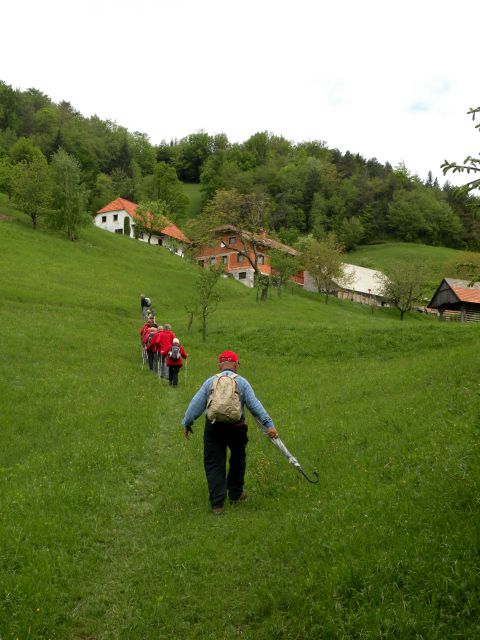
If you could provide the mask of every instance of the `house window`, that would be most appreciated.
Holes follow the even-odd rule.
[[[258,264],[264,264],[264,256],[259,254],[258,257]]]
[[[118,221],[118,214],[114,214],[113,216],[113,220],[114,222]]]
[[[198,260],[198,265],[202,268],[204,268],[205,264],[205,261],[203,260]]]
[[[247,277],[247,273],[245,272],[239,272],[238,276],[239,280],[246,279]]]
[[[107,216],[105,215],[106,216],[102,216],[101,221],[102,223],[106,223],[107,221]]]
[[[121,229],[115,229],[115,233],[119,234],[123,234],[123,229],[119,228]]]
[[[158,240],[158,245],[161,246],[163,245],[163,238],[159,237]]]
[[[222,264],[227,265],[228,261],[228,257],[224,255],[223,257],[222,255]]]
[[[143,239],[144,238],[144,234],[143,232],[139,232],[139,236],[138,234],[139,239]]]
[[[216,264],[216,258],[217,257],[214,256],[210,257],[210,264],[211,266],[215,266]]]
[[[244,256],[239,254],[237,256],[237,263],[242,264],[244,261]]]
[[[234,236],[230,237],[229,238],[229,244],[232,245],[236,243],[236,237]]]

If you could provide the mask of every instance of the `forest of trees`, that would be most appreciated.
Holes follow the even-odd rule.
[[[58,175],[61,167],[80,172],[76,178],[80,190],[75,196],[75,207],[83,206],[85,212],[92,214],[111,200],[120,196],[136,202],[152,201],[165,203],[165,213],[174,221],[182,221],[189,202],[182,189],[182,182],[200,184],[203,206],[211,202],[217,192],[234,190],[241,194],[255,195],[268,203],[268,230],[286,244],[294,244],[300,236],[310,235],[318,241],[332,233],[347,250],[360,244],[392,239],[476,250],[480,249],[480,199],[467,190],[458,190],[448,182],[440,186],[430,171],[424,179],[411,174],[405,166],[394,167],[360,155],[328,148],[322,140],[296,143],[266,132],[258,132],[242,143],[230,143],[225,134],[211,135],[203,131],[190,134],[183,139],[152,145],[146,133],[132,132],[113,122],[102,120],[96,116],[85,118],[68,102],[54,103],[38,89],[19,91],[0,81],[0,191],[21,199],[22,172],[33,164],[40,183],[47,164],[52,176]]]

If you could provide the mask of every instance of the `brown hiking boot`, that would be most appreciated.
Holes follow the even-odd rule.
[[[240,496],[235,500],[230,499],[230,503],[234,505],[236,505],[247,500],[248,499],[248,495],[246,492],[242,492]]]
[[[215,506],[217,507],[212,507],[212,513],[217,516],[225,514],[224,513],[224,507],[222,506]]]

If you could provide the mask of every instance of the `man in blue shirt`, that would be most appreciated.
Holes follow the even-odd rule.
[[[246,465],[247,426],[245,422],[244,407],[246,405],[266,434],[273,439],[278,435],[272,420],[256,396],[248,381],[236,373],[240,363],[237,354],[232,351],[223,351],[219,357],[220,376],[234,376],[241,404],[241,418],[236,422],[212,422],[206,416],[204,438],[204,463],[209,492],[209,497],[213,513],[220,516],[224,510],[224,504],[227,494],[231,503],[235,504],[247,497],[243,490]],[[216,376],[215,374],[207,379],[192,399],[183,418],[184,434],[187,440],[192,432],[191,425],[206,409]],[[227,448],[230,449],[230,457],[228,475],[226,471],[226,458]]]

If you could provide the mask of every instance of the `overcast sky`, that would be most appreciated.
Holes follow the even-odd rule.
[[[430,169],[443,185],[444,178],[439,167],[444,159],[459,161],[480,151],[480,136],[466,110],[480,105],[480,85],[478,55],[480,0],[170,0],[19,0],[1,3],[0,79],[18,89],[38,88],[55,102],[67,100],[86,117],[95,114],[130,129],[146,133],[154,144],[203,130],[211,134],[225,133],[231,142],[240,142],[259,131],[268,131],[293,141],[322,140],[329,146],[395,165],[403,161],[409,170],[424,179]]]

